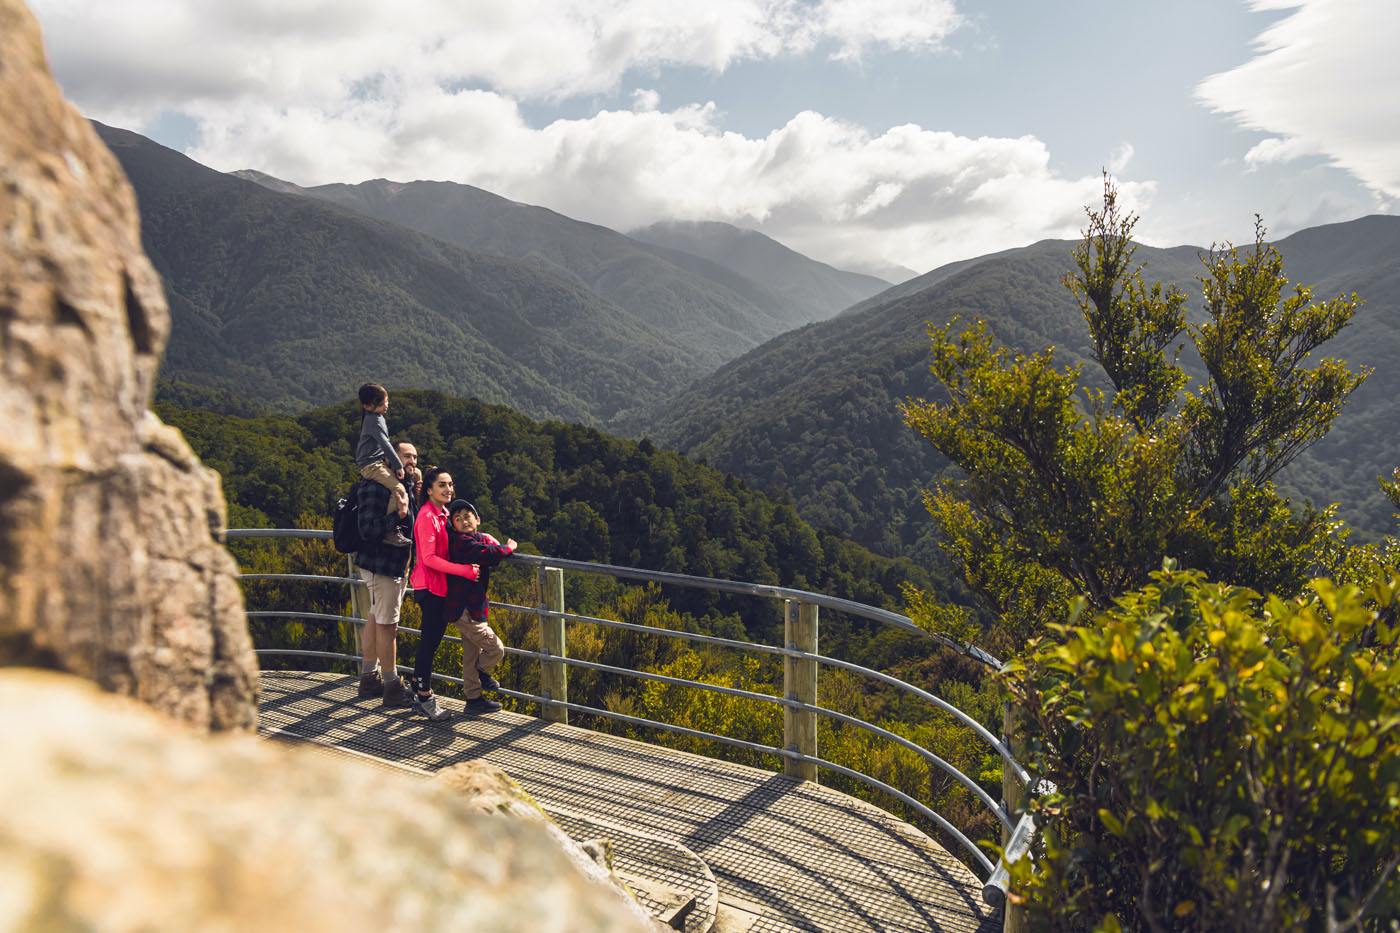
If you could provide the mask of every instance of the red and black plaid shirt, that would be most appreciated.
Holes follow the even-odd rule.
[[[477,579],[473,580],[449,573],[444,618],[450,622],[458,619],[465,610],[473,620],[485,620],[489,614],[488,590],[490,570],[513,551],[498,543],[492,536],[479,533],[468,534],[449,529],[448,533],[449,547],[448,560],[453,563],[478,565],[479,571]]]

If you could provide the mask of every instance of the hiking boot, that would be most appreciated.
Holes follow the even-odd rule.
[[[497,711],[501,709],[501,704],[493,700],[480,696],[475,698],[466,700],[464,706],[465,712],[472,714],[485,714]]]
[[[451,712],[440,705],[435,694],[429,696],[425,698],[421,697],[416,692],[411,694],[411,702],[414,709],[424,714],[430,721],[437,722],[445,721],[451,718]]]
[[[403,535],[399,529],[396,527],[388,533],[382,538],[382,543],[394,547],[407,547],[412,543],[410,539]]]
[[[500,688],[500,684],[490,673],[483,669],[478,669],[480,685],[482,690],[493,691],[498,691]]]
[[[360,675],[358,691],[358,699],[364,699],[380,695],[384,688],[380,673],[376,670]]]
[[[382,707],[404,707],[409,705],[409,689],[401,676],[395,675],[392,680],[385,682],[382,693]]]

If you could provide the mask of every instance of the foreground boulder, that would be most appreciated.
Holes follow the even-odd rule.
[[[257,669],[244,618],[234,563],[221,544],[226,515],[217,474],[201,466],[181,436],[148,411],[170,323],[160,280],[142,251],[135,198],[116,161],[86,120],[64,100],[48,72],[37,23],[19,0],[0,0],[0,246],[0,412],[0,607],[0,664],[51,668],[85,676],[109,691],[134,696],[196,727],[219,730],[255,726]]]
[[[638,903],[609,881],[609,873],[580,853],[497,768],[461,765],[435,782],[244,735],[201,736],[128,700],[104,694],[78,678],[37,671],[0,670],[0,720],[28,726],[8,733],[6,749],[15,764],[0,772],[0,821],[5,856],[0,862],[0,929],[86,929],[106,931],[176,929],[375,931],[457,929],[528,933],[657,930]]]

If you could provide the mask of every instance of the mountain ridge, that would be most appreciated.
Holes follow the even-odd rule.
[[[828,318],[857,302],[883,292],[890,287],[890,283],[878,277],[841,270],[803,255],[761,233],[718,222],[665,221],[627,232],[633,239],[711,260],[781,294],[800,307],[811,309],[802,324]]]
[[[674,332],[677,342],[693,348],[704,367],[711,369],[793,326],[836,313],[847,302],[827,303],[815,314],[774,289],[726,265],[704,257],[643,242],[597,224],[576,220],[547,208],[517,202],[470,185],[439,181],[398,182],[385,179],[299,188],[257,172],[245,171],[242,177],[363,212],[480,253],[505,257],[547,270],[594,293],[653,325]]]
[[[601,424],[642,399],[672,392],[707,366],[670,335],[566,280],[518,262],[474,252],[338,205],[270,189],[205,167],[132,132],[94,124],[121,162],[141,204],[143,244],[166,283],[173,328],[161,374],[293,408],[347,398],[366,377],[398,387],[442,388],[513,406],[535,417],[554,417]]]
[[[1046,241],[934,269],[913,283],[903,283],[831,319],[789,332],[729,363],[659,405],[635,413],[634,429],[760,486],[790,492],[805,518],[818,527],[830,526],[881,553],[939,560],[930,521],[922,507],[922,493],[947,465],[899,416],[898,403],[905,398],[936,398],[941,391],[929,372],[927,321],[940,326],[957,316],[986,319],[999,340],[1021,353],[1053,346],[1059,366],[1083,364],[1087,383],[1102,386],[1079,310],[1060,280],[1072,270],[1073,241]],[[1322,280],[1313,295],[1326,299],[1350,282],[1371,289],[1370,301],[1354,324],[1323,350],[1360,366],[1375,366],[1400,349],[1400,272],[1390,257],[1400,254],[1400,217],[1378,215],[1322,232],[1302,231],[1278,242],[1291,282]],[[1372,375],[1323,441],[1303,455],[1282,480],[1285,488],[1320,505],[1342,500],[1342,517],[1372,535],[1387,529],[1390,509],[1376,490],[1374,476],[1400,464],[1400,442],[1388,441],[1400,419],[1394,400],[1400,381]],[[1200,319],[1200,247],[1143,248],[1134,257],[1145,264],[1145,281],[1175,281],[1188,292],[1191,321]],[[1182,365],[1201,376],[1188,344]],[[1324,250],[1315,241],[1319,236],[1337,241]]]

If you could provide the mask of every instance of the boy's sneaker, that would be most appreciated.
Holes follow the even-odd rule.
[[[379,696],[385,688],[378,670],[367,673],[363,673],[360,677],[358,691],[358,699],[364,699]]]
[[[490,673],[483,669],[478,669],[479,681],[482,690],[497,691],[500,689],[500,684]]]
[[[474,714],[485,714],[494,712],[501,709],[500,703],[481,696],[475,698],[466,700],[464,704],[464,708],[467,713]]]
[[[392,680],[385,683],[382,692],[382,707],[404,707],[409,705],[409,690],[401,676],[395,675]]]
[[[422,698],[415,691],[411,696],[412,707],[422,713],[431,721],[438,722],[445,721],[451,718],[451,712],[440,705],[435,694]]]
[[[396,527],[388,533],[382,538],[382,543],[394,547],[407,547],[412,543],[410,539],[403,535],[399,529]]]

